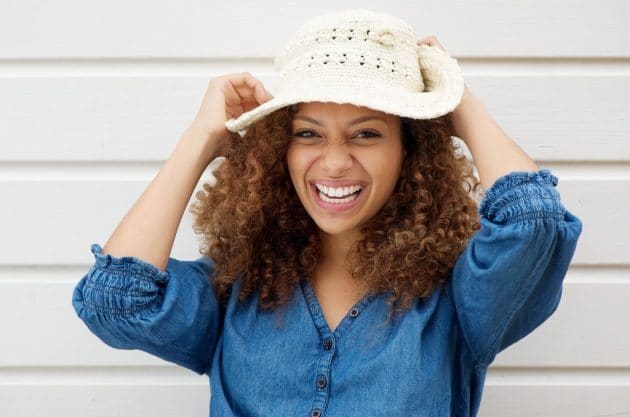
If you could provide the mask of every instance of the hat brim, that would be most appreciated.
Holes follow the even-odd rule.
[[[413,92],[402,88],[397,88],[377,86],[367,80],[357,80],[359,86],[346,83],[339,85],[324,85],[313,79],[314,84],[304,83],[299,86],[285,89],[272,98],[253,109],[227,121],[224,126],[232,132],[239,132],[271,113],[283,107],[302,102],[330,102],[342,104],[346,103],[369,108],[391,114],[416,119],[429,119],[441,116],[454,110],[461,100],[464,90],[464,82],[461,70],[454,59],[443,53],[433,54],[424,58],[420,57],[422,75],[426,85],[424,91]]]

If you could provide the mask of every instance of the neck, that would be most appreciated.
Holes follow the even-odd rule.
[[[322,243],[322,251],[320,261],[314,276],[314,286],[321,288],[336,289],[332,292],[339,292],[338,288],[342,288],[341,292],[348,293],[348,291],[364,294],[364,290],[359,287],[361,284],[355,281],[352,277],[345,262],[349,250],[353,243],[362,238],[360,233],[354,232],[332,235],[324,232],[320,230],[320,234]]]
[[[322,231],[320,231],[322,246],[321,262],[330,267],[340,268],[341,269],[346,270],[345,260],[349,250],[353,243],[360,239],[362,235],[357,231],[351,231],[346,233],[333,235]]]

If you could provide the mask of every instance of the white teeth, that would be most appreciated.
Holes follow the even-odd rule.
[[[358,185],[343,187],[338,187],[334,188],[319,184],[315,184],[318,190],[330,197],[337,197],[337,198],[346,196],[354,193],[362,188],[362,186]]]
[[[353,201],[357,199],[359,195],[351,195],[347,197],[343,198],[333,198],[329,197],[321,192],[319,192],[319,198],[323,201],[334,204],[345,204]]]

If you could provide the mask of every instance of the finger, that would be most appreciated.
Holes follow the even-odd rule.
[[[232,83],[228,80],[224,85],[222,89],[225,99],[226,112],[232,117],[237,117],[245,111],[244,102],[241,96],[237,91]]]
[[[270,100],[273,97],[270,92],[266,89],[261,81],[255,78],[248,73],[247,72],[248,75],[252,80],[255,84],[255,95],[258,99],[260,103]]]
[[[237,78],[238,84],[237,82],[236,87],[237,91],[241,94],[243,98],[247,98],[249,99],[253,98],[261,104],[269,99],[268,93],[263,86],[261,81],[252,76],[249,72],[245,72],[240,74]]]
[[[423,42],[421,41],[418,42],[418,45],[426,44],[426,45],[440,49],[445,52],[448,53],[441,43],[440,43],[437,41],[432,40],[428,40]]]
[[[229,107],[231,112],[240,111],[241,113],[249,110],[260,104],[258,100],[255,98],[253,90],[249,87],[236,84],[231,79],[226,84],[226,89],[224,90],[226,98],[226,106]]]
[[[237,97],[229,102],[226,99],[226,112],[232,116],[237,117],[243,113],[247,112],[255,108],[260,104],[255,98],[251,97],[243,97],[235,90],[237,89],[232,88],[234,92],[231,96]]]
[[[261,82],[246,72],[240,74],[234,75],[227,79],[222,88],[225,97],[226,111],[231,117],[237,117],[241,114],[254,108],[266,101],[272,97],[264,88]]]
[[[251,89],[249,89],[244,93],[240,94],[241,98],[236,108],[242,108],[242,112],[246,112],[251,110],[261,104],[261,102],[253,94]]]
[[[245,75],[246,84],[252,88],[254,96],[258,99],[261,103],[270,99],[274,97],[271,94],[264,86],[262,82],[251,75],[250,73],[246,72]]]
[[[229,80],[223,84],[222,89],[225,97],[225,101],[227,106],[241,106],[243,101],[243,97],[237,90],[234,84]]]
[[[431,39],[431,44],[441,49],[446,52],[447,52],[446,49],[437,38],[436,36],[432,36]]]

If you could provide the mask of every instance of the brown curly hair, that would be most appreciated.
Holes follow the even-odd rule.
[[[243,137],[231,132],[230,144],[224,153],[226,159],[214,170],[215,184],[205,183],[198,193],[190,211],[195,215],[194,232],[202,235],[201,253],[213,258],[216,266],[212,280],[221,306],[225,308],[233,282],[242,276],[238,299],[243,302],[254,290],[259,289],[259,307],[272,310],[288,302],[301,278],[312,276],[320,259],[321,243],[317,226],[299,200],[290,178],[286,161],[292,119],[297,109],[297,104],[277,110],[249,126]],[[360,229],[364,237],[352,246],[347,256],[350,274],[357,283],[371,293],[393,292],[388,300],[389,318],[393,310],[400,311],[408,309],[415,298],[426,298],[438,287],[445,283],[454,264],[474,232],[479,229],[478,206],[481,184],[473,174],[473,166],[452,139],[453,130],[450,113],[427,121],[401,117],[401,135],[406,154],[398,181],[391,196],[378,213]]]

